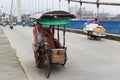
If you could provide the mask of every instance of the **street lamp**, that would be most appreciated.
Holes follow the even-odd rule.
[[[82,19],[82,1],[80,0],[80,19]]]
[[[97,10],[97,18],[99,18],[99,1],[101,0],[96,0]]]
[[[12,21],[12,12],[13,4],[13,0],[11,2],[11,6],[10,17],[10,28],[12,29],[13,28]]]
[[[70,0],[68,0],[68,12],[70,12]]]

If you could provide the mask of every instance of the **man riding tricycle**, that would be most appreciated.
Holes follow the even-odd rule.
[[[66,54],[67,48],[65,45],[65,25],[69,23],[70,22],[70,18],[74,18],[75,16],[72,14],[67,13],[69,12],[61,11],[52,11],[54,12],[49,12],[44,14],[38,19],[36,21],[36,26],[33,30],[34,38],[34,52],[35,56],[36,66],[45,70],[45,74],[47,78],[50,76],[50,69],[51,65],[58,64],[62,65],[63,67],[66,63],[67,57],[67,52]],[[63,28],[63,44],[60,43],[60,38],[59,27],[62,26]],[[57,38],[55,38],[54,34],[54,30],[55,26],[57,30]]]

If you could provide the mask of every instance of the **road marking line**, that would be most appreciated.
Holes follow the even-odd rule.
[[[14,48],[12,44],[12,48],[15,50],[16,56],[17,56],[20,63],[26,76],[28,80],[32,80],[32,79],[29,74],[27,70],[22,61],[19,55],[18,54],[17,49],[16,51],[15,46]]]
[[[75,47],[77,48],[83,50],[84,50],[91,53],[95,55],[100,56],[106,59],[117,62],[120,62],[120,60],[115,59],[107,56],[103,55],[102,54],[91,51],[84,48],[80,48],[75,46],[77,46],[78,45],[71,45],[74,46],[75,49]]]
[[[18,56],[18,60],[19,60],[24,72],[27,77],[28,80],[32,80],[32,79],[29,74],[27,70],[19,56],[16,50],[15,49],[16,53],[17,58]]]
[[[106,59],[117,62],[120,62],[120,60],[114,59],[114,58],[103,55],[102,54],[93,52],[94,51],[86,50],[89,52],[98,56],[104,57]]]

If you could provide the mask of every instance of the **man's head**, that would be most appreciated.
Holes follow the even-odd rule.
[[[97,17],[96,19],[95,17],[95,21],[98,21]]]
[[[36,24],[37,29],[42,30],[42,24]]]

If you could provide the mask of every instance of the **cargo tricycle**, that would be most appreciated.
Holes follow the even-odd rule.
[[[86,23],[85,22],[83,29],[85,34],[87,35],[88,39],[95,39],[99,40],[104,37],[106,36],[104,27],[96,23],[88,23],[90,24]]]
[[[65,25],[69,23],[70,22],[70,18],[74,18],[75,17],[74,15],[64,11],[54,11],[45,13],[40,17],[39,22],[39,23],[43,25],[43,30],[45,33],[49,33],[49,36],[44,36],[43,38],[44,44],[43,46],[39,48],[38,53],[39,51],[39,67],[43,69],[44,69],[45,73],[45,75],[48,79],[50,75],[50,69],[51,65],[60,65],[64,66],[66,64],[67,58],[67,47],[65,45]],[[60,41],[60,34],[59,32],[61,26],[63,29],[63,38],[62,40],[64,41]],[[57,33],[57,38],[55,38],[54,34],[54,30],[56,29]],[[62,42],[63,42],[63,44],[59,43]],[[52,31],[50,30],[52,29]],[[52,28],[51,27],[52,25]]]

